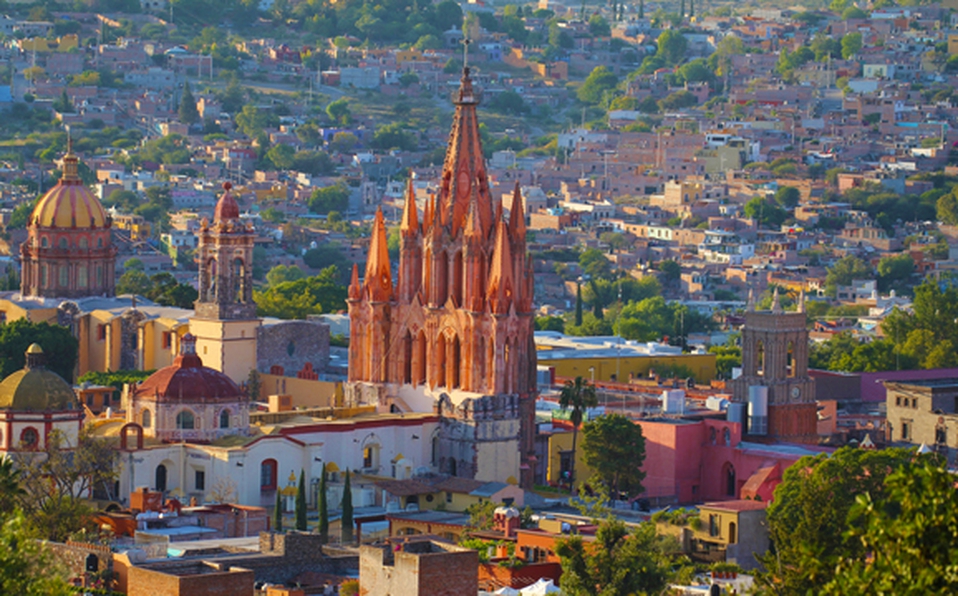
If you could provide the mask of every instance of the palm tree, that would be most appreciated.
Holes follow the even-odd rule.
[[[571,409],[570,420],[573,426],[572,454],[571,458],[569,482],[571,491],[575,495],[575,469],[577,434],[582,421],[584,411],[589,408],[596,407],[598,403],[595,387],[581,376],[577,376],[574,380],[566,382],[560,393],[559,404],[564,409]]]

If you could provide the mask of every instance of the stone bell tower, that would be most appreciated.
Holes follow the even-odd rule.
[[[231,192],[232,186],[227,181],[223,186],[224,192],[216,205],[212,224],[204,220],[200,229],[197,252],[199,263],[199,297],[195,304],[195,314],[191,321],[191,331],[196,337],[196,352],[208,366],[222,372],[238,383],[246,382],[250,370],[257,362],[257,331],[261,322],[256,316],[256,307],[252,295],[252,264],[255,233],[251,225],[241,220],[238,205]]]

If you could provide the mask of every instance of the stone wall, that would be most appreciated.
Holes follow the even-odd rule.
[[[68,542],[64,543],[45,543],[57,561],[66,566],[72,576],[82,576],[86,571],[86,560],[89,555],[96,555],[99,573],[112,572],[113,568],[113,562],[111,550],[106,546],[84,543]]]
[[[270,373],[272,367],[277,366],[282,367],[285,375],[294,377],[310,362],[313,371],[320,374],[324,373],[329,359],[330,339],[330,329],[328,325],[319,321],[284,321],[276,324],[265,324],[259,327],[257,338],[257,369],[263,373]]]

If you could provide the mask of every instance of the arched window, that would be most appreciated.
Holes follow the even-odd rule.
[[[43,248],[47,248],[49,244],[48,242],[48,238],[44,236],[41,240],[41,247]]]
[[[220,412],[219,421],[219,428],[224,429],[230,428],[230,411],[226,409]]]
[[[731,443],[731,435],[730,430],[727,426],[723,432],[723,437],[724,445],[729,446]]]
[[[416,379],[416,384],[425,384],[426,380],[426,352],[427,346],[425,333],[421,330],[418,335],[417,342],[417,349],[418,357]]]
[[[152,415],[150,410],[144,409],[141,415],[141,423],[144,428],[150,428],[152,421]]]
[[[759,341],[756,346],[756,359],[755,363],[756,369],[756,374],[764,376],[765,372],[765,359],[766,355],[765,353],[764,342]]]
[[[201,299],[207,301],[215,301],[217,289],[217,264],[215,259],[209,259],[205,267],[202,272],[203,278],[205,282],[203,285],[205,288],[205,296],[201,296]]]
[[[87,249],[88,247],[88,241],[86,237],[81,237],[78,244],[80,249]]]
[[[78,287],[82,288],[86,288],[88,285],[88,272],[86,264],[78,264],[77,274],[78,272],[77,279]]]
[[[452,476],[457,476],[457,462],[455,458],[450,458],[449,463],[449,474]]]
[[[439,465],[439,436],[433,436],[431,443],[431,463],[434,467]]]
[[[260,485],[261,491],[275,490],[277,486],[277,463],[275,459],[266,459],[261,464],[261,470]]]
[[[103,248],[103,239],[101,236],[97,241],[97,247],[99,248]]]
[[[232,289],[234,302],[245,302],[245,290],[246,286],[245,279],[245,266],[242,259],[236,258],[233,262],[233,270],[232,275],[233,287]]]
[[[446,373],[447,343],[445,333],[440,333],[437,344],[437,352],[436,357],[438,376],[436,380],[436,386],[442,387],[446,385]]]
[[[717,434],[716,430],[713,426],[710,430],[710,443],[714,445],[716,442],[717,438]]]
[[[461,361],[461,346],[458,336],[454,336],[451,347],[452,351],[450,366],[451,364],[451,388],[459,388],[461,385],[461,368],[463,365]]]
[[[410,331],[407,331],[403,339],[403,368],[402,377],[403,383],[411,384],[413,381],[413,339]]]
[[[161,464],[157,466],[155,473],[155,485],[154,487],[156,491],[165,492],[167,489],[167,469],[165,465]]]
[[[96,272],[96,282],[98,286],[103,284],[103,269],[102,265],[97,265]]]
[[[454,299],[457,306],[463,306],[464,284],[463,258],[462,251],[456,251],[453,261],[453,285]]]
[[[62,249],[67,249],[68,247],[68,241],[65,237],[61,237],[59,240],[59,248]]]
[[[39,441],[39,435],[37,430],[32,427],[26,427],[21,433],[20,439],[21,447],[25,449],[34,449],[38,447]]]
[[[378,472],[381,448],[378,443],[369,443],[364,446],[362,454],[363,458],[363,470],[369,470],[373,473]]]
[[[786,376],[791,377],[795,377],[796,373],[796,367],[794,349],[794,342],[789,341],[787,345],[786,358]]]
[[[194,429],[195,419],[194,414],[188,410],[181,410],[176,417],[176,429],[190,430]]]

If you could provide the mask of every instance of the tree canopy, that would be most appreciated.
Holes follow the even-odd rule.
[[[43,322],[35,323],[23,318],[0,326],[0,377],[4,378],[24,367],[26,350],[33,343],[38,343],[44,351],[47,368],[60,376],[72,384],[74,371],[78,355],[78,343],[68,328]]]
[[[614,498],[618,498],[622,492],[633,496],[644,491],[642,484],[646,474],[641,468],[645,458],[645,441],[641,427],[628,418],[618,414],[606,414],[586,423],[583,428],[583,442],[582,447],[585,463],[594,470],[596,479],[603,484]]]
[[[262,291],[254,291],[254,300],[257,305],[257,311],[260,316],[271,316],[283,319],[304,319],[310,314],[319,314],[339,311],[344,309],[347,289],[341,282],[339,273],[335,265],[324,269],[317,275],[296,280],[281,282]]]

